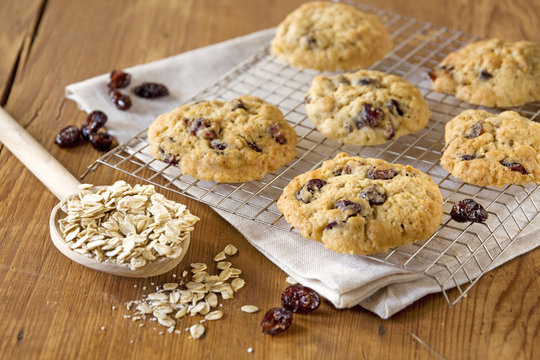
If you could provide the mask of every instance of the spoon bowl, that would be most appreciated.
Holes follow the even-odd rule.
[[[189,237],[182,243],[182,251],[177,258],[164,257],[151,262],[140,268],[132,270],[126,265],[112,262],[104,262],[84,255],[72,250],[66,242],[57,222],[63,217],[61,207],[68,199],[78,194],[80,182],[72,175],[6,112],[0,107],[0,140],[37,178],[61,201],[51,211],[49,222],[51,240],[58,250],[70,259],[84,266],[100,271],[119,276],[142,278],[156,276],[168,272],[174,268],[183,260],[190,243]]]

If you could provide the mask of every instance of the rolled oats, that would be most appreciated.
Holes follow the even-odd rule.
[[[192,325],[189,329],[191,336],[193,339],[197,339],[201,338],[204,334],[205,332],[205,328],[204,326],[199,324]]]
[[[241,310],[244,312],[251,313],[255,313],[259,311],[259,308],[257,306],[251,305],[245,305],[241,307]]]
[[[236,292],[245,285],[245,281],[244,280],[240,278],[236,278],[231,282],[231,286],[234,292]]]
[[[226,259],[225,253],[222,251],[220,252],[214,256],[213,261],[218,262]]]
[[[188,315],[193,316],[201,316],[199,323],[212,320],[220,320],[223,316],[223,310],[211,310],[224,304],[219,304],[219,294],[224,300],[234,298],[234,294],[245,285],[245,281],[238,277],[243,271],[232,267],[231,262],[220,262],[216,264],[219,274],[212,274],[208,272],[208,266],[204,263],[190,263],[191,273],[184,271],[181,279],[176,282],[166,282],[156,287],[155,291],[144,295],[141,300],[126,302],[126,309],[134,311],[134,316],[126,315],[125,319],[131,317],[132,321],[146,320],[156,322],[167,329],[167,333],[181,333],[176,327],[180,320]],[[204,326],[197,324],[186,329],[194,339],[200,338],[205,332]],[[250,305],[243,306],[241,311],[254,312],[258,311],[257,307]],[[135,242],[139,240],[130,238],[131,241]],[[143,322],[138,326],[144,326]],[[141,228],[146,227],[141,224]]]
[[[216,311],[209,312],[206,316],[205,314],[205,319],[208,320],[218,320],[222,318],[223,316],[223,312],[219,310],[214,310]]]
[[[190,238],[190,234],[199,218],[191,214],[186,206],[166,199],[162,194],[156,193],[154,185],[139,185],[131,186],[123,181],[117,181],[112,186],[97,187],[87,184],[81,185],[79,193],[62,204],[61,209],[67,215],[58,222],[67,245],[74,251],[101,261],[114,262],[128,266],[132,270],[143,267],[149,262],[154,261],[162,257],[175,258],[182,253],[184,241]]]
[[[234,255],[238,252],[238,250],[234,245],[230,244],[229,244],[225,247],[224,252],[225,254],[229,256],[233,256]]]

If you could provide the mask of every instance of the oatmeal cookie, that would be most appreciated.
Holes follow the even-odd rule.
[[[333,159],[324,162],[321,168],[299,175],[287,185],[278,201],[277,206],[289,223],[300,230],[303,236],[321,242],[329,249],[337,252],[349,254],[370,254],[384,251],[397,246],[425,239],[433,234],[441,221],[443,212],[442,199],[439,189],[429,176],[410,166],[391,164],[379,159],[353,157],[341,152]]]
[[[540,46],[528,41],[509,42],[494,38],[469,44],[463,48],[449,54],[436,69],[429,73],[433,83],[433,90],[454,95],[458,98],[470,103],[490,107],[506,107],[519,106],[528,102],[540,100]]]
[[[480,110],[466,110],[447,123],[445,129],[445,140],[446,146],[441,159],[441,166],[458,178],[468,183],[479,185],[502,187],[508,184],[522,184],[532,182],[540,183],[540,124],[523,117],[512,111],[508,111],[497,114],[493,114]]]
[[[279,24],[276,35],[272,42],[272,53],[280,59],[297,67],[331,71],[339,69],[348,70],[370,66],[384,56],[393,47],[390,35],[378,18],[374,15],[364,13],[352,6],[341,3],[321,2],[309,2],[301,6],[290,14]]]
[[[226,102],[216,100],[187,104],[160,116],[149,126],[148,136],[152,155],[156,158],[179,166],[183,173],[200,180],[212,180],[218,182],[244,182],[260,179],[270,172],[280,168],[295,157],[297,138],[295,131],[286,121],[278,108],[252,96],[244,95],[234,100]]]
[[[350,144],[371,145],[381,144],[396,138],[421,129],[426,126],[431,115],[427,103],[418,89],[412,84],[397,76],[371,70],[361,70],[355,73],[346,73],[330,77],[324,76],[318,76],[313,79],[311,88],[305,98],[307,115],[321,133],[327,137],[342,143]]]

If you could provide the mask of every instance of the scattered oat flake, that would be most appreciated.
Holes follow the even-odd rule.
[[[241,307],[241,310],[244,312],[251,313],[255,313],[259,311],[259,308],[257,306],[253,305],[245,305]]]
[[[199,324],[192,325],[189,329],[191,336],[194,339],[199,339],[203,336],[205,332],[205,328],[203,325]]]
[[[214,256],[213,260],[214,262],[218,262],[226,259],[226,257],[224,251],[222,251],[220,252]]]
[[[229,268],[233,265],[229,262],[228,262],[221,261],[217,263],[217,269],[222,270]]]
[[[235,278],[231,283],[232,290],[236,292],[245,285],[245,281],[244,280],[240,278]]]
[[[249,347],[247,350],[248,353],[253,353],[254,349],[253,351],[253,348]]]
[[[230,244],[229,244],[225,247],[224,252],[225,254],[229,256],[233,256],[234,255],[238,252],[238,250],[234,245]]]
[[[209,312],[206,316],[205,314],[205,319],[208,320],[218,320],[222,318],[223,316],[223,312],[219,310],[214,310],[216,311]]]
[[[100,328],[103,332],[105,329],[105,327],[103,326]]]

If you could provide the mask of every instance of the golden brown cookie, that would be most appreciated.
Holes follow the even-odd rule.
[[[506,107],[519,106],[528,102],[540,100],[540,45],[527,41],[509,42],[494,38],[472,43],[457,51],[450,53],[430,75],[433,82],[433,90],[454,95],[458,98],[473,104],[491,107]]]
[[[523,117],[512,111],[508,111],[498,114],[493,114],[480,110],[466,110],[447,123],[445,129],[445,138],[446,146],[441,159],[441,165],[454,176],[468,183],[479,185],[502,187],[509,184],[522,184],[532,182],[540,183],[540,124]]]
[[[433,234],[441,221],[443,212],[442,199],[439,189],[429,176],[410,166],[388,163],[383,160],[355,157],[340,153],[333,159],[324,162],[321,168],[307,172],[294,178],[285,188],[277,204],[288,223],[299,229],[304,237],[321,242],[329,249],[337,252],[349,254],[370,254],[384,251],[397,246],[425,239]]]
[[[352,6],[338,3],[316,1],[305,3],[291,13],[279,24],[276,35],[272,42],[272,54],[284,61],[300,68],[310,68],[320,70],[335,70],[339,69],[348,70],[370,66],[384,56],[392,47],[392,41],[390,35],[378,18],[374,15],[364,13]]]
[[[371,145],[381,144],[396,138],[421,129],[428,123],[431,114],[427,104],[419,90],[413,85],[398,76],[372,70],[361,70],[355,73],[347,73],[329,77],[325,76],[318,76],[313,79],[311,88],[305,98],[307,115],[321,133],[327,137],[342,143],[350,144]]]
[[[151,153],[156,158],[179,166],[183,173],[201,180],[212,180],[218,182],[245,182],[263,178],[268,173],[281,167],[294,158],[297,152],[295,146],[298,140],[295,131],[286,121],[278,108],[252,96],[244,95],[234,100],[226,102],[215,100],[184,105],[168,113],[160,115],[151,125],[148,132]]]

